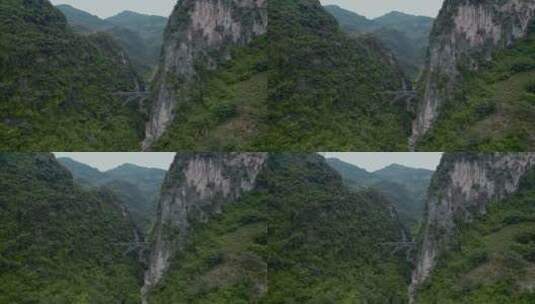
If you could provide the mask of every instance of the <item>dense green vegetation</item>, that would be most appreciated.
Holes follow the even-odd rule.
[[[422,287],[418,294],[417,303],[468,303],[472,304],[483,303],[487,304],[494,303],[533,303],[535,299],[533,288],[535,280],[535,204],[535,170],[522,179],[520,190],[510,198],[491,204],[486,215],[475,218],[473,222],[459,226],[458,231],[457,241],[451,251],[439,260],[438,266],[433,272],[431,277]]]
[[[335,19],[326,12],[317,0],[271,0],[268,7],[269,15],[268,37],[270,44],[268,56],[270,65],[268,85],[268,130],[261,139],[262,150],[322,150],[371,150],[375,151],[406,150],[411,117],[406,110],[406,103],[402,100],[395,102],[395,91],[401,90],[405,81],[403,74],[385,50],[373,38],[351,39],[340,29]]]
[[[360,303],[405,303],[407,299],[406,288],[408,280],[409,268],[404,251],[389,243],[403,240],[403,230],[396,217],[390,213],[390,203],[373,191],[351,193],[345,188],[339,175],[329,167],[319,155],[287,154],[273,154],[258,177],[256,189],[235,202],[227,205],[222,213],[214,215],[207,222],[194,224],[188,244],[173,260],[170,268],[163,280],[150,294],[148,303]]]
[[[48,151],[52,150],[69,151],[84,151],[88,150],[111,151],[137,150],[143,135],[143,123],[144,119],[138,110],[138,102],[127,103],[113,93],[127,91],[136,91],[140,82],[121,50],[110,37],[104,34],[98,34],[85,37],[74,34],[67,26],[64,16],[47,1],[27,0],[4,0],[0,5],[0,150],[17,151]]]
[[[219,303],[238,304],[257,303],[268,289],[267,278],[266,247],[267,231],[265,193],[253,193],[244,197],[237,202],[227,205],[221,214],[213,216],[207,224],[196,223],[192,228],[193,233],[187,246],[173,259],[171,267],[161,283],[151,293],[149,297],[149,303],[177,303],[206,304]]]
[[[427,189],[430,183],[433,171],[429,170],[410,168],[395,164],[372,173],[353,165],[344,162],[337,159],[328,159],[327,161],[330,166],[340,173],[346,185],[351,189],[358,191],[369,188],[374,189],[380,192],[388,198],[396,208],[401,221],[407,229],[416,234],[419,227],[419,223],[422,217],[427,193]]]
[[[199,71],[199,78],[193,90],[193,99],[189,102],[177,102],[176,116],[174,122],[166,132],[151,149],[165,151],[189,150],[206,151],[222,150],[235,151],[260,150],[261,142],[260,136],[265,128],[264,121],[266,115],[267,81],[267,60],[265,54],[266,47],[268,43],[266,35],[255,38],[249,45],[242,47],[234,47],[231,51],[231,60],[224,63],[215,71]]]
[[[431,131],[422,139],[416,149],[424,151],[462,151],[530,151],[535,149],[535,139],[532,134],[535,127],[535,94],[533,89],[535,76],[535,24],[528,38],[516,43],[514,47],[497,52],[493,57],[492,61],[481,63],[481,68],[474,72],[462,71],[463,81],[456,95],[442,108],[442,112]]]
[[[84,164],[72,160],[68,158],[61,158],[57,160],[63,165],[69,169],[73,175],[75,182],[86,188],[93,189],[103,187],[113,192],[124,204],[127,208],[131,216],[133,221],[139,229],[145,233],[149,231],[156,215],[157,203],[159,196],[161,186],[166,174],[165,170],[150,168],[146,168],[128,164],[103,172]]]
[[[409,270],[402,250],[396,251],[396,246],[386,243],[402,241],[402,229],[397,219],[390,214],[390,203],[373,191],[353,193],[346,190],[339,175],[318,155],[295,155],[283,154],[271,157],[266,170],[259,180],[260,186],[268,190],[267,204],[269,215],[267,240],[269,261],[268,294],[263,303],[406,303],[406,287]]]
[[[142,268],[139,264],[135,245],[130,243],[134,241],[133,226],[127,217],[123,216],[120,203],[111,193],[104,191],[84,191],[75,185],[69,172],[57,163],[52,155],[46,154],[0,154],[0,303],[128,303],[139,304],[139,288],[142,278]]]
[[[395,11],[374,19],[370,19],[347,10],[335,5],[329,5],[324,8],[337,19],[343,30],[348,32],[356,36],[366,33],[371,33],[381,41],[397,58],[405,73],[413,79],[417,78],[424,65],[429,38],[434,19],[429,17],[411,15]]]

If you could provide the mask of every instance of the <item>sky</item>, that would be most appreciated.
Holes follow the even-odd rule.
[[[68,157],[72,159],[98,169],[101,171],[106,171],[117,167],[123,164],[128,163],[140,166],[142,167],[157,168],[168,170],[174,158],[175,153],[118,153],[106,153],[80,152],[76,153],[54,152],[56,158],[63,157]]]
[[[106,18],[117,14],[125,10],[129,10],[141,13],[169,17],[177,1],[178,0],[101,0],[51,0],[51,3],[55,5],[64,4],[68,4],[74,7],[98,16],[102,18]]]
[[[393,164],[397,164],[415,168],[422,168],[431,170],[435,170],[439,163],[442,155],[442,153],[381,153],[377,152],[371,153],[335,153],[330,152],[321,154],[328,158],[337,158],[343,161],[353,164],[370,172],[373,172]]]
[[[384,153],[380,152],[368,153],[369,152],[339,153],[328,152],[321,154],[328,158],[333,157],[338,158],[344,161],[365,169],[371,172],[381,169],[395,163],[409,167],[435,170],[439,163],[442,153]],[[55,152],[55,157],[68,157],[103,171],[112,169],[126,163],[129,163],[144,167],[166,169],[167,171],[174,158],[175,153],[158,153],[154,152],[148,153],[135,153],[81,152]]]
[[[436,17],[442,5],[443,0],[320,0],[323,5],[331,4],[335,4],[369,18],[376,18],[394,10],[416,15],[423,15],[425,16]]]
[[[332,4],[336,4],[346,9],[351,10],[365,16],[372,18],[378,17],[391,11],[395,10],[417,15],[422,15],[436,17],[442,4],[443,0],[320,0],[323,5]],[[135,11],[141,13],[158,15],[166,17],[170,15],[177,0],[78,0],[50,0],[54,5],[63,4],[68,4],[103,18],[109,17],[126,10]]]

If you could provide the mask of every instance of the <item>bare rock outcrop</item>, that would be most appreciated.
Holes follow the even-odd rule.
[[[476,216],[485,214],[488,206],[493,201],[503,199],[517,190],[521,179],[529,169],[535,167],[535,153],[451,153],[444,156],[433,178],[428,194],[424,223],[423,238],[420,244],[416,264],[416,268],[413,272],[411,285],[409,289],[410,294],[414,296],[419,286],[429,278],[439,258],[449,247],[455,236],[456,228],[459,223],[469,222]]]
[[[143,143],[143,149],[147,150],[165,131],[175,118],[175,111],[177,103],[186,103],[191,101],[192,96],[199,71],[216,69],[221,63],[230,59],[230,47],[248,44],[254,38],[267,32],[267,0],[183,0],[178,3],[171,16],[166,30],[158,72],[152,87],[153,94],[150,118],[146,126],[146,137]]]
[[[481,62],[491,60],[494,51],[510,46],[516,41],[527,36],[530,25],[535,18],[535,1],[527,0],[485,0],[481,1],[469,0],[446,0],[434,25],[430,40],[427,63],[420,84],[423,93],[417,112],[417,116],[413,123],[412,135],[409,142],[413,148],[419,139],[430,130],[440,113],[442,106],[451,100],[461,79],[461,70],[477,70]]]

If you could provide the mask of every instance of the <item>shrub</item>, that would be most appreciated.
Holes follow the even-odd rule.
[[[215,116],[219,122],[222,122],[230,119],[238,115],[237,107],[235,104],[225,103],[221,103],[216,105],[212,108],[212,111]]]
[[[535,63],[531,62],[523,61],[525,62],[520,62],[514,63],[511,67],[511,71],[515,73],[519,73],[524,72],[535,70]]]
[[[488,100],[476,106],[475,112],[477,116],[478,119],[482,119],[487,117],[496,112],[497,108],[496,103],[490,100]]]
[[[528,83],[525,88],[528,93],[530,93],[535,94],[535,81],[531,81],[533,82]]]

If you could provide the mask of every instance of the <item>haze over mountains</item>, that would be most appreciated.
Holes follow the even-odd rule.
[[[363,169],[335,158],[328,158],[327,163],[339,173],[347,186],[350,188],[358,191],[369,188],[377,190],[390,200],[397,210],[401,221],[408,230],[413,232],[417,231],[419,222],[422,219],[428,187],[431,181],[433,171],[424,169],[416,169],[394,164],[374,172],[369,172]]]
[[[104,187],[115,193],[120,200],[124,202],[136,226],[145,234],[149,232],[156,214],[157,204],[161,185],[166,174],[165,170],[150,168],[145,168],[130,164],[125,164],[113,169],[103,172],[87,165],[73,160],[69,158],[59,158],[58,162],[65,166],[72,173],[75,182],[89,189],[96,189]]]
[[[352,35],[356,36],[366,34],[371,34],[377,37],[387,48],[391,50],[396,57],[400,62],[404,70],[412,79],[416,79],[424,66],[429,37],[433,24],[434,19],[429,17],[411,15],[396,11],[391,12],[375,19],[369,19],[354,12],[349,11],[335,5],[328,5],[324,8],[335,17],[343,29]]]
[[[57,7],[66,16],[70,26],[80,33],[106,32],[113,36],[127,52],[138,72],[148,80],[152,77],[156,65],[158,61],[163,41],[163,33],[167,23],[167,17],[145,15],[130,11],[124,11],[114,16],[104,19],[98,17],[68,5],[58,5]]]

